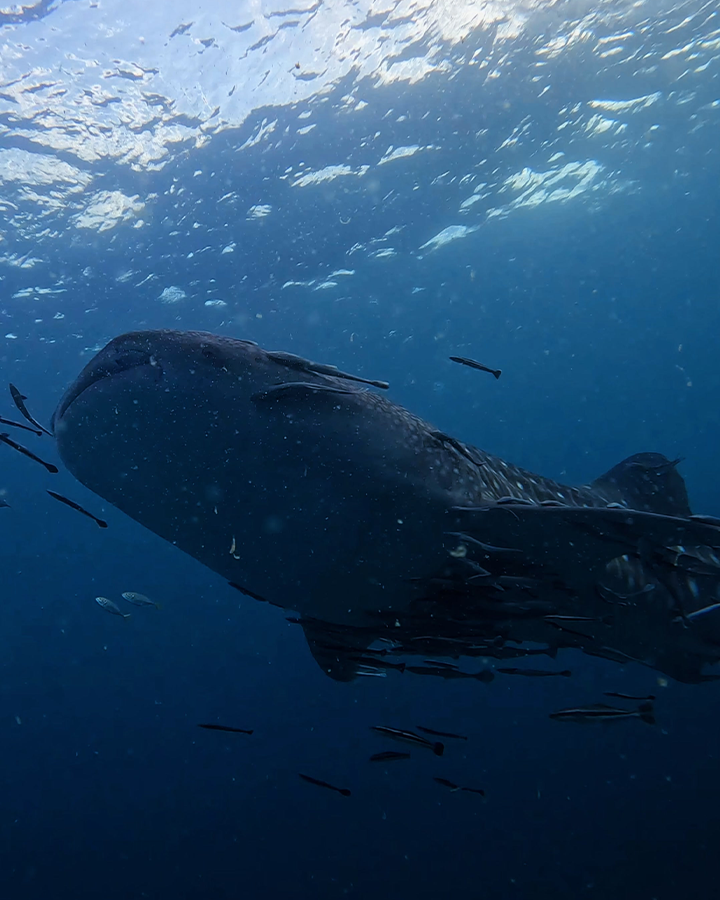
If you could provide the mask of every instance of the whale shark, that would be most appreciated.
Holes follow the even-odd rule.
[[[569,486],[530,472],[442,432],[386,397],[387,383],[366,379],[289,353],[265,350],[252,342],[202,332],[157,330],[126,333],[112,340],[86,366],[60,400],[51,424],[63,464],[86,487],[250,596],[295,613],[315,659],[331,677],[347,681],[382,655],[420,653],[452,657],[513,657],[540,650],[552,656],[567,646],[621,663],[637,661],[690,683],[714,676],[705,673],[720,657],[720,520],[693,514],[677,461],[654,452],[636,453],[587,485]]]

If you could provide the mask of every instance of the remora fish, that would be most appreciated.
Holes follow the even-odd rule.
[[[47,490],[48,494],[55,499],[91,519],[101,528],[107,528],[107,522],[98,518],[75,502],[52,490]]]
[[[392,751],[385,751],[374,754],[368,758],[373,762],[383,762],[396,761],[410,759],[411,753]]]
[[[300,778],[309,783],[317,786],[325,788],[338,793],[346,797],[351,796],[351,792],[349,789],[339,788],[327,782],[315,778],[302,773],[298,773]]]
[[[217,724],[209,723],[200,723],[198,727],[208,730],[218,731],[232,733],[239,733],[249,735],[253,734],[253,729],[245,729]]]
[[[28,449],[11,439],[7,433],[0,433],[0,441],[6,444],[19,452],[23,455],[32,460],[41,464],[46,470],[52,474],[57,474],[59,470],[54,464],[45,461]]]
[[[27,409],[24,402],[28,398],[24,395],[11,383],[9,388],[13,401],[20,412],[33,427],[43,433],[52,436],[51,432],[49,431],[36,420],[34,418]]]
[[[421,726],[417,726],[418,730],[430,735],[447,738],[463,740],[467,741],[468,740],[467,736],[456,733],[436,730]]]
[[[499,379],[503,371],[499,369],[494,369],[469,358],[456,356],[449,357],[451,361],[491,374],[497,379]]]
[[[653,706],[651,702],[644,702],[635,710],[617,708],[601,703],[594,704],[583,708],[571,708],[558,711],[550,714],[550,718],[562,721],[569,721],[582,723],[591,722],[602,722],[615,721],[632,718],[638,718],[647,724],[655,725],[655,718],[653,712]]]
[[[530,669],[518,668],[513,667],[509,668],[498,668],[499,673],[510,675],[517,675],[529,677],[550,677],[554,676],[571,677],[572,673],[571,670],[562,670],[558,671],[552,670]]]
[[[485,793],[484,789],[472,788],[458,785],[451,781],[442,777],[434,777],[433,780],[437,783],[449,789],[451,793],[455,792],[464,791],[478,794],[484,797]]]
[[[412,732],[385,726],[371,726],[372,730],[398,741],[429,749],[437,756],[442,756],[444,752],[444,745],[440,742],[433,742],[423,737]]]
[[[432,426],[363,385],[386,386],[287,354],[268,352],[253,343],[199,332],[147,331],[118,336],[91,360],[61,400],[53,416],[53,429],[63,463],[86,486],[247,593],[298,613],[312,653],[324,671],[340,681],[354,678],[358,657],[403,613],[439,595],[455,597],[456,620],[441,634],[442,619],[417,614],[401,637],[406,645],[416,634],[455,640],[472,613],[484,623],[513,618],[497,632],[519,642],[576,647],[607,658],[653,659],[656,668],[688,681],[699,680],[702,665],[720,658],[720,621],[706,614],[683,630],[671,621],[713,604],[720,574],[696,575],[675,567],[676,548],[720,546],[720,529],[714,519],[692,518],[684,482],[674,464],[658,453],[640,453],[619,464],[591,484],[572,488],[529,472],[478,449],[440,439]],[[599,616],[600,583],[608,596],[621,596],[648,613],[618,624],[611,637],[593,634],[593,622],[574,633],[543,623],[541,615]],[[465,559],[451,557],[458,534],[470,536]],[[467,559],[493,576],[471,582]],[[603,579],[612,560],[620,560],[606,585]],[[440,652],[431,642],[422,649],[425,656]],[[229,536],[235,539],[235,554],[228,554]],[[654,589],[637,593],[643,583]]]
[[[639,696],[620,692],[609,691],[605,691],[603,695],[615,698],[642,701],[653,701],[656,699],[655,695],[648,694]]]
[[[28,426],[18,422],[0,416],[0,424],[6,425],[30,432],[35,434],[38,436],[42,436],[43,432],[33,427]]]

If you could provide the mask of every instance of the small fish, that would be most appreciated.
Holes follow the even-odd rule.
[[[445,787],[449,788],[450,792],[455,792],[464,791],[478,794],[485,797],[485,791],[482,789],[472,788],[458,785],[444,778],[438,777],[433,777],[435,782]]]
[[[579,623],[588,622],[598,622],[604,624],[611,624],[613,616],[593,617],[566,615],[548,615],[543,618],[552,624],[561,623],[566,623],[575,622]]]
[[[488,554],[501,553],[522,553],[520,549],[498,546],[483,542],[474,537],[463,532],[447,532],[448,536],[453,536],[464,542],[477,546]]]
[[[75,502],[51,490],[47,490],[47,493],[55,499],[95,521],[100,528],[108,528],[107,522],[105,522],[83,508]]]
[[[455,733],[436,730],[421,726],[417,726],[418,731],[434,736],[468,741],[468,737],[467,736]]]
[[[362,665],[357,667],[356,673],[358,676],[387,678],[387,672],[379,670],[377,667],[365,665]]]
[[[720,603],[716,603],[687,614],[686,614],[685,618],[691,622],[701,618],[704,616],[720,610]]]
[[[439,777],[433,777],[435,782],[441,785],[449,788],[451,792],[455,792],[460,790],[460,786],[452,782],[447,779]]]
[[[43,432],[36,429],[23,424],[0,416],[0,424],[2,424],[28,431],[38,436],[42,436]]]
[[[395,670],[403,673],[406,668],[406,663],[395,663],[374,657],[360,656],[352,656],[349,658],[363,664],[369,668]]]
[[[40,430],[40,432],[52,437],[52,433],[43,427],[40,423],[36,421],[28,411],[24,403],[27,397],[21,394],[19,390],[12,384],[8,384],[12,398],[16,406],[25,419],[32,424],[35,428]]]
[[[491,683],[494,679],[494,673],[490,670],[482,670],[476,673],[469,673],[450,668],[433,667],[425,666],[407,666],[407,671],[414,674],[440,677],[447,680],[474,679],[484,683]]]
[[[639,718],[647,724],[654,725],[656,720],[653,714],[653,707],[651,702],[644,702],[635,710],[630,710],[611,707],[602,703],[594,704],[588,707],[571,708],[558,711],[550,714],[550,718],[562,721],[580,722],[613,721],[632,718]]]
[[[43,460],[31,451],[12,440],[7,433],[0,433],[0,441],[8,445],[22,454],[44,466],[50,474],[55,474],[59,471],[56,466]]]
[[[252,729],[245,729],[209,723],[202,723],[197,726],[204,729],[224,732],[233,733],[240,733],[250,735],[254,734]]]
[[[689,516],[690,520],[706,524],[713,526],[720,526],[720,518],[712,516],[699,514],[694,514]]]
[[[411,755],[410,753],[391,751],[386,751],[374,754],[369,759],[369,761],[375,762],[396,761],[410,759]]]
[[[450,360],[457,363],[482,371],[490,373],[498,380],[502,374],[502,370],[488,367],[474,360],[468,358],[456,356],[451,356]]]
[[[459,666],[453,663],[444,662],[439,660],[425,659],[424,662],[427,665],[442,668],[454,670],[458,670]]]
[[[439,742],[432,742],[412,732],[385,726],[371,726],[372,730],[376,731],[395,740],[416,745],[416,746],[425,747],[432,750],[435,755],[442,756],[444,752],[444,745]]]
[[[508,675],[517,675],[529,677],[549,677],[554,676],[571,677],[572,673],[571,670],[562,670],[558,671],[538,669],[522,668],[498,668],[498,672]]]
[[[108,598],[99,596],[94,599],[98,605],[111,614],[119,616],[125,619],[129,618],[131,614],[123,614],[115,602]]]
[[[141,593],[130,591],[121,593],[121,595],[125,600],[133,605],[140,607],[146,607],[151,606],[160,609],[160,605]]]
[[[615,692],[611,691],[609,692],[604,692],[605,696],[621,699],[641,701],[653,701],[656,699],[655,695],[650,694],[643,696],[632,695],[620,692]]]
[[[346,797],[351,796],[351,792],[349,789],[339,788],[331,784],[326,782],[298,772],[300,778],[311,784],[321,787],[323,787],[336,792]]]

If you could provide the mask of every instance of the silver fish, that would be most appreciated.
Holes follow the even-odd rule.
[[[115,602],[108,598],[101,596],[95,597],[95,602],[106,611],[111,614],[119,616],[125,619],[129,618],[131,614],[126,614],[122,612]]]
[[[128,602],[137,607],[152,607],[159,609],[160,605],[143,594],[141,593],[130,591],[125,591],[121,596]]]

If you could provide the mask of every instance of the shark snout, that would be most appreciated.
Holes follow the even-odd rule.
[[[155,380],[160,380],[163,375],[163,368],[157,357],[148,346],[143,346],[142,342],[128,342],[120,338],[108,345],[86,366],[73,384],[66,391],[52,416],[51,427],[54,433],[57,425],[70,406],[88,390],[104,380],[144,367],[151,369]]]

